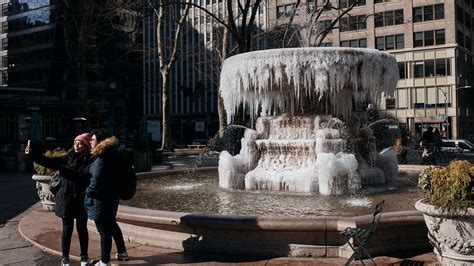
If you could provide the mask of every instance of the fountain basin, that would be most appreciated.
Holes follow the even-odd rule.
[[[334,257],[348,258],[353,252],[346,243],[347,239],[339,234],[343,230],[348,226],[368,228],[372,220],[372,215],[367,215],[352,217],[325,217],[313,218],[237,216],[199,214],[150,210],[125,206],[120,206],[117,217],[124,235],[131,242],[191,252],[256,256]],[[427,238],[427,231],[422,214],[416,210],[384,213],[376,231],[368,243],[366,247],[371,255],[418,250],[427,250],[431,248]]]
[[[347,239],[338,234],[348,226],[368,228],[372,220],[372,215],[308,217],[274,217],[263,215],[244,216],[236,215],[224,215],[154,210],[120,205],[117,217],[125,237],[131,242],[191,252],[255,256],[339,257],[346,258],[352,254],[352,250],[346,243]],[[422,214],[417,211],[397,211],[395,212],[384,212],[375,233],[367,244],[368,252],[373,255],[419,250],[431,250],[427,237],[427,230]],[[138,174],[139,179],[153,178],[159,175],[178,173],[183,171],[168,171],[164,173],[150,173]],[[416,173],[423,168],[410,166],[401,166],[400,172]],[[206,168],[200,172],[215,171],[215,168]]]

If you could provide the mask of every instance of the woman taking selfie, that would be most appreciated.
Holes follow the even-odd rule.
[[[88,261],[88,244],[87,215],[84,208],[84,201],[85,191],[89,184],[90,179],[89,168],[91,163],[90,146],[91,135],[88,132],[77,136],[74,140],[73,147],[65,156],[61,157],[50,158],[43,155],[43,151],[40,148],[28,145],[25,150],[25,154],[29,155],[32,160],[41,165],[47,168],[58,170],[61,178],[60,187],[55,197],[55,214],[62,219],[63,228],[62,233],[62,265],[69,265],[69,256],[70,246],[74,225],[74,219],[76,219],[76,228],[79,238],[81,254],[81,265],[87,265]]]

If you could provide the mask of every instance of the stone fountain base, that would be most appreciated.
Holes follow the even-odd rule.
[[[372,220],[372,215],[349,217],[293,218],[279,218],[247,216],[231,216],[198,214],[160,211],[120,206],[117,218],[125,237],[131,242],[180,250],[188,252],[240,255],[249,256],[282,256],[305,257],[332,257],[349,258],[353,253],[347,243],[347,239],[339,234],[343,230],[348,226],[368,228]],[[415,211],[384,213],[375,233],[369,241],[366,247],[371,255],[376,255],[417,250],[430,250],[430,245],[426,236],[427,232],[422,213]]]

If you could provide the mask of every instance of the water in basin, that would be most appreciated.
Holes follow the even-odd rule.
[[[417,175],[400,174],[392,183],[381,186],[374,186],[360,191],[355,195],[321,195],[316,192],[300,192],[261,190],[235,190],[220,188],[218,184],[217,172],[196,172],[192,173],[171,174],[149,179],[139,180],[137,193],[132,200],[122,202],[122,204],[142,208],[170,211],[227,215],[273,216],[280,217],[309,217],[332,216],[353,216],[373,213],[373,206],[381,200],[385,200],[384,211],[392,211],[415,210],[414,204],[419,197],[416,187],[417,181]]]

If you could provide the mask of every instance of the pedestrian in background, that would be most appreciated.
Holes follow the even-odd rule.
[[[89,219],[94,220],[97,230],[100,234],[101,252],[101,259],[95,265],[109,265],[112,242],[113,238],[117,247],[117,252],[116,256],[117,260],[128,260],[128,255],[123,237],[122,232],[116,221],[116,216],[120,198],[119,197],[118,177],[121,173],[119,165],[121,161],[119,153],[117,149],[119,141],[116,137],[107,135],[104,129],[92,130],[91,146],[92,148],[92,155],[96,157],[90,168],[91,177],[91,181],[87,189],[84,204]]]
[[[90,165],[92,161],[92,157],[90,153],[91,143],[90,145],[91,134],[85,133],[77,136],[74,140],[72,149],[68,151],[67,155],[60,157],[50,158],[43,155],[43,150],[39,147],[34,147],[29,143],[25,150],[25,154],[29,155],[33,161],[47,168],[58,170],[61,178],[60,187],[55,196],[55,214],[62,219],[63,226],[61,243],[62,253],[62,265],[69,265],[69,256],[71,239],[74,228],[74,220],[76,220],[76,229],[79,237],[81,265],[88,265],[88,242],[89,240],[87,226],[87,215],[84,208],[84,204],[85,191],[89,184],[90,178]]]

